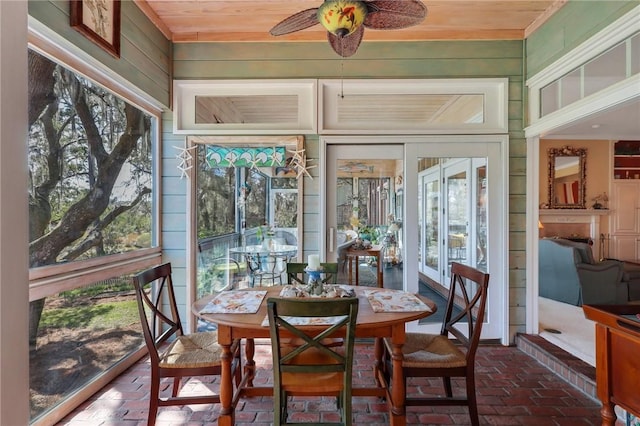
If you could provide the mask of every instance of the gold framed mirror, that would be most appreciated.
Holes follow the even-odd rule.
[[[587,148],[575,148],[568,146],[560,148],[548,148],[548,172],[549,208],[554,209],[586,209],[586,160]]]

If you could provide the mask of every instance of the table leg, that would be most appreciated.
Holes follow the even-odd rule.
[[[349,265],[348,268],[348,281],[349,285],[352,285],[352,270],[353,264],[352,266],[353,258],[349,256],[347,257]]]
[[[220,414],[218,421],[218,426],[234,426],[234,408],[232,404],[233,396],[233,378],[231,368],[232,367],[233,355],[231,349],[231,342],[219,342],[222,347],[221,364],[221,378],[219,394],[220,394],[220,406],[221,404]]]
[[[383,288],[383,269],[382,265],[383,257],[381,251],[378,252],[377,261],[378,282],[378,288]]]
[[[254,339],[249,339],[249,338],[245,340],[245,352],[246,360],[244,369],[244,373],[248,378],[247,385],[251,387],[253,386],[253,379],[255,376],[255,363],[254,359],[255,351],[255,344]]]
[[[358,286],[359,284],[359,260],[358,256],[355,256],[355,265],[356,269],[355,274],[355,285]]]
[[[602,404],[600,412],[602,422],[602,426],[615,426],[617,416],[614,410],[614,405],[609,398],[612,393],[611,384],[611,375],[610,363],[612,362],[610,350],[611,340],[610,329],[600,323],[596,323],[595,329],[596,335],[596,369],[598,373],[596,376],[597,395]]]
[[[391,384],[392,388],[391,395],[390,424],[394,426],[406,426],[406,412],[405,408],[406,394],[404,374],[402,369],[403,357],[402,348],[405,338],[404,323],[399,326],[395,326],[393,330],[391,340],[392,352],[391,356],[392,360],[392,371]]]
[[[379,372],[383,370],[384,366],[383,367],[383,362],[384,344],[382,338],[375,338],[374,345],[374,355],[375,359],[374,364],[374,376],[377,380]]]
[[[614,410],[614,404],[609,401],[603,401],[602,407],[600,411],[602,422],[602,426],[615,426],[617,417]]]

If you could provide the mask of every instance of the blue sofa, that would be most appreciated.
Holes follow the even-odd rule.
[[[539,244],[539,296],[578,306],[585,304],[622,304],[627,303],[629,297],[628,284],[624,279],[624,262],[613,260],[606,260],[598,262],[594,259],[591,248],[587,243],[575,242],[563,239],[540,239]]]

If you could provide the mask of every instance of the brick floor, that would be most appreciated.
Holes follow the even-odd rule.
[[[483,344],[478,351],[476,379],[481,425],[600,425],[600,403],[564,380],[531,356],[517,348]],[[58,424],[72,426],[145,425],[148,405],[149,379],[148,360],[143,360],[129,369]],[[180,425],[198,426],[216,424],[219,404],[160,408],[157,426]],[[407,425],[461,425],[470,424],[466,407],[407,407]],[[239,401],[236,415],[236,425],[268,426],[273,421],[273,401],[271,397],[256,397]],[[331,398],[296,398],[290,404],[290,412],[295,416],[309,421],[334,418],[336,414],[335,400]],[[386,406],[380,399],[371,397],[353,397],[354,425],[378,426],[388,424]],[[371,344],[357,343],[353,383],[358,384],[373,382],[371,364],[373,349]],[[256,385],[271,382],[270,345],[256,344]],[[185,386],[184,392],[193,392],[217,390],[218,377],[208,377],[203,380],[191,379]],[[441,380],[412,379],[408,388],[409,393],[430,393],[441,387]]]

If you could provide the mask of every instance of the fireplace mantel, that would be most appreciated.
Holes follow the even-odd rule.
[[[600,216],[607,215],[611,212],[607,209],[540,209],[539,212],[540,217],[549,216],[565,216],[570,219],[573,216]]]
[[[539,219],[542,224],[556,224],[575,225],[578,227],[588,228],[589,237],[596,243],[593,248],[595,257],[600,258],[600,248],[598,243],[600,239],[600,220],[602,216],[609,215],[610,211],[607,209],[539,209]]]

